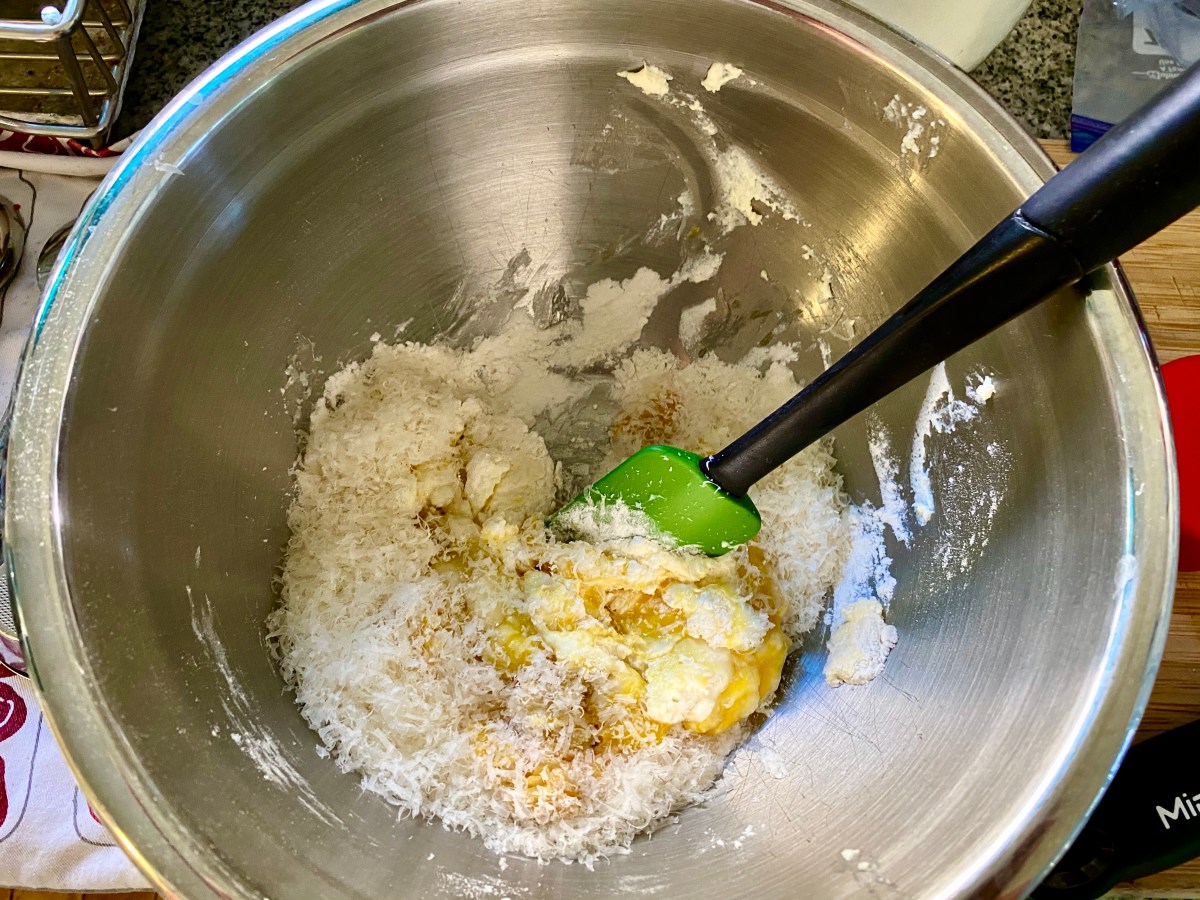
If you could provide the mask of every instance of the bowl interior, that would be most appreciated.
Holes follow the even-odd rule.
[[[1108,282],[1055,299],[948,362],[956,392],[973,373],[993,373],[1000,390],[976,423],[930,442],[937,514],[907,548],[890,541],[898,585],[890,616],[902,636],[883,676],[867,687],[832,690],[823,683],[820,633],[803,649],[779,709],[731,764],[718,797],[593,870],[509,858],[506,869],[477,841],[428,822],[405,821],[325,760],[270,661],[264,628],[286,531],[284,516],[307,388],[284,370],[294,364],[319,392],[321,374],[369,354],[372,336],[462,342],[486,327],[506,271],[559,283],[570,298],[601,277],[626,277],[646,265],[667,276],[682,262],[681,242],[647,237],[686,189],[696,199],[693,225],[714,205],[714,171],[690,112],[641,93],[615,74],[647,60],[673,74],[672,93],[697,96],[724,139],[746,148],[794,200],[801,222],[772,215],[713,244],[727,255],[715,282],[675,292],[644,340],[669,344],[678,310],[721,292],[735,313],[711,349],[731,357],[759,342],[804,337],[798,373],[809,377],[868,331],[1019,202],[1039,178],[977,95],[943,69],[837,10],[804,6],[806,14],[751,0],[608,0],[604,3],[427,0],[401,5],[360,2],[210,84],[214,114],[155,138],[105,200],[127,225],[114,256],[91,264],[86,242],[60,291],[95,275],[95,300],[75,357],[59,442],[57,500],[71,611],[97,703],[119,731],[123,758],[162,821],[181,829],[226,891],[243,896],[607,896],[625,891],[681,896],[720,884],[725,896],[845,895],[871,886],[931,894],[1027,879],[1049,860],[1100,783],[1105,765],[1085,773],[1079,795],[1060,797],[1116,672],[1143,677],[1150,641],[1114,586],[1121,559],[1137,551],[1142,470],[1157,463],[1130,443],[1112,334],[1134,334],[1133,321]],[[854,500],[880,501],[862,416],[836,432],[840,468]],[[925,379],[891,396],[876,412],[905,472]],[[891,99],[928,110],[920,152],[901,150],[913,120],[884,114]],[[747,75],[710,95],[699,84],[712,60],[738,63]],[[1110,764],[1135,705],[1127,698],[1107,725]],[[1125,373],[1147,391],[1149,364]],[[827,271],[835,302],[819,302]]]

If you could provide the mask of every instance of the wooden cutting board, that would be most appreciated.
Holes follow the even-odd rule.
[[[1196,211],[1120,259],[1145,319],[1161,363],[1200,352],[1200,211]],[[1200,718],[1200,573],[1180,574],[1164,657],[1138,736],[1139,739]],[[1200,898],[1200,859],[1120,887],[1113,893],[1131,897],[1176,898]],[[1065,165],[1073,158],[1065,141],[1047,141],[1042,143],[1056,164]]]

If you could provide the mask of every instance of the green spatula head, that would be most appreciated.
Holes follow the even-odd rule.
[[[719,556],[755,537],[762,523],[756,507],[747,496],[736,497],[723,490],[700,470],[700,455],[661,444],[639,450],[549,518],[549,526],[565,538],[587,537],[614,525],[626,536],[632,524],[633,530],[678,547],[695,547],[710,556]]]

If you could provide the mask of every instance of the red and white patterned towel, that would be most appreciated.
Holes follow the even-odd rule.
[[[40,135],[31,135],[0,129],[0,150],[61,156],[104,158],[119,155],[121,145],[95,150],[73,139]]]
[[[148,888],[145,878],[137,871],[90,808],[54,742],[28,681],[20,676],[0,674],[0,884],[47,890],[72,891],[132,890]]]

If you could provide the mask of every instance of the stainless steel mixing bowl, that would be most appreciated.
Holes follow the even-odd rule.
[[[863,335],[1052,172],[1040,150],[960,72],[871,22],[828,2],[745,0],[318,0],[260,34],[207,73],[154,122],[89,204],[53,276],[21,382],[8,467],[10,559],[31,668],[54,731],[103,817],[158,885],[185,897],[690,896],[1019,895],[1047,868],[1100,791],[1144,704],[1163,642],[1176,546],[1174,471],[1156,371],[1132,304],[1112,271],[1036,310],[949,363],[954,385],[973,371],[994,371],[1001,390],[975,428],[934,443],[934,488],[946,492],[959,464],[978,495],[1005,479],[1004,497],[963,572],[947,577],[939,553],[964,511],[945,506],[908,549],[896,546],[894,620],[902,638],[883,676],[867,687],[831,690],[822,683],[819,640],[806,647],[779,709],[760,729],[758,748],[735,759],[718,797],[595,869],[510,859],[503,870],[479,841],[396,813],[323,758],[269,657],[264,626],[284,539],[297,385],[280,395],[298,351],[313,372],[368,354],[371,334],[461,341],[473,298],[502,295],[504,271],[522,251],[571,300],[589,281],[651,265],[666,275],[680,263],[679,243],[643,239],[686,186],[698,197],[697,225],[712,202],[712,171],[685,112],[641,94],[615,74],[646,59],[674,73],[674,90],[698,93],[724,136],[748,148],[790,193],[809,227],[772,218],[730,236],[718,283],[734,314],[717,347],[771,339],[801,296],[811,348],[797,366],[811,375],[820,364],[817,333],[843,313]],[[856,499],[879,498],[860,420],[838,431],[841,466]],[[942,121],[938,154],[901,152],[907,125],[882,113],[895,95]],[[878,410],[900,449],[905,450],[925,385],[911,384]],[[697,84],[711,60],[739,63],[748,76],[709,96]],[[813,307],[822,273],[800,244],[827,260],[837,303]],[[1006,471],[990,460],[988,444],[1009,455]]]

